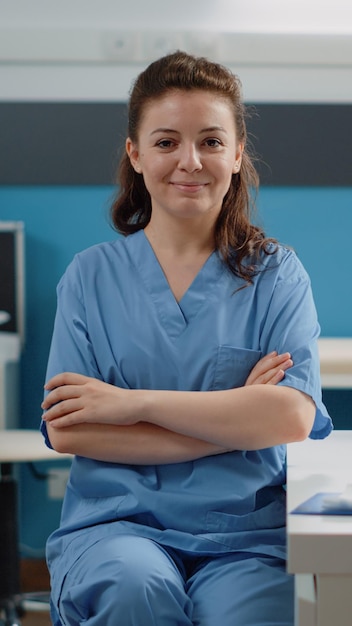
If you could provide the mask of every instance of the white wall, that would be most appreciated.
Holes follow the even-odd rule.
[[[318,0],[131,0],[0,0],[0,100],[120,100],[126,98],[133,78],[150,60],[170,49],[181,48],[207,55],[230,66],[242,78],[245,99],[255,101],[297,101],[352,102],[352,4],[350,0],[337,0],[333,3]]]
[[[172,29],[184,28],[247,32],[267,32],[352,33],[352,4],[350,0],[267,0],[111,0],[36,0],[0,0],[1,27],[74,27],[161,28]]]

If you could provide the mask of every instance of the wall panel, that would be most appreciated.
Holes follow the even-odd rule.
[[[2,103],[0,105],[0,184],[11,185],[103,185],[112,183],[120,151],[123,147],[126,130],[126,103],[34,103]],[[263,185],[312,186],[352,186],[352,104],[258,104],[249,106],[251,114],[248,120],[249,137],[259,158],[258,166]]]

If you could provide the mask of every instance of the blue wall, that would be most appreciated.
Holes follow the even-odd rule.
[[[351,272],[352,268],[351,245],[352,221],[352,188],[297,188],[263,187],[260,193],[259,205],[265,228],[268,234],[277,237],[280,241],[293,247],[304,264],[311,278],[317,308],[323,335],[340,337],[352,335],[352,285]]]
[[[101,241],[114,239],[116,235],[109,225],[108,214],[113,187],[4,187],[0,188],[0,220],[21,220],[25,223],[26,243],[26,343],[22,361],[21,412],[21,427],[37,428],[40,421],[43,383],[56,303],[55,287],[66,266],[76,252]],[[352,292],[350,240],[352,229],[352,188],[278,188],[263,187],[258,202],[261,219],[268,234],[293,247],[310,273],[323,336],[352,336]],[[61,503],[46,499],[46,481],[39,481],[24,467],[21,476],[21,543],[42,553],[47,535],[58,525]],[[352,413],[349,417],[350,392],[332,391],[325,394],[325,400],[338,425],[349,429],[352,420]],[[38,464],[37,470],[44,473],[48,464]]]

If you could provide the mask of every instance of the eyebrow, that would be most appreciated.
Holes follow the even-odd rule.
[[[210,132],[218,131],[226,133],[226,131],[223,127],[219,126],[212,126],[199,130],[199,134]],[[154,130],[149,134],[152,135],[159,133],[174,133],[178,134],[180,132],[178,130],[162,127],[161,127]]]

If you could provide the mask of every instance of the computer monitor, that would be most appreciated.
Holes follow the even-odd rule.
[[[24,342],[25,327],[24,286],[24,226],[22,222],[0,222],[0,429],[17,428],[19,424],[19,398],[20,394],[19,371],[20,357]]]
[[[22,344],[24,340],[24,226],[22,222],[10,222],[0,221],[0,333],[14,333],[20,335]]]

